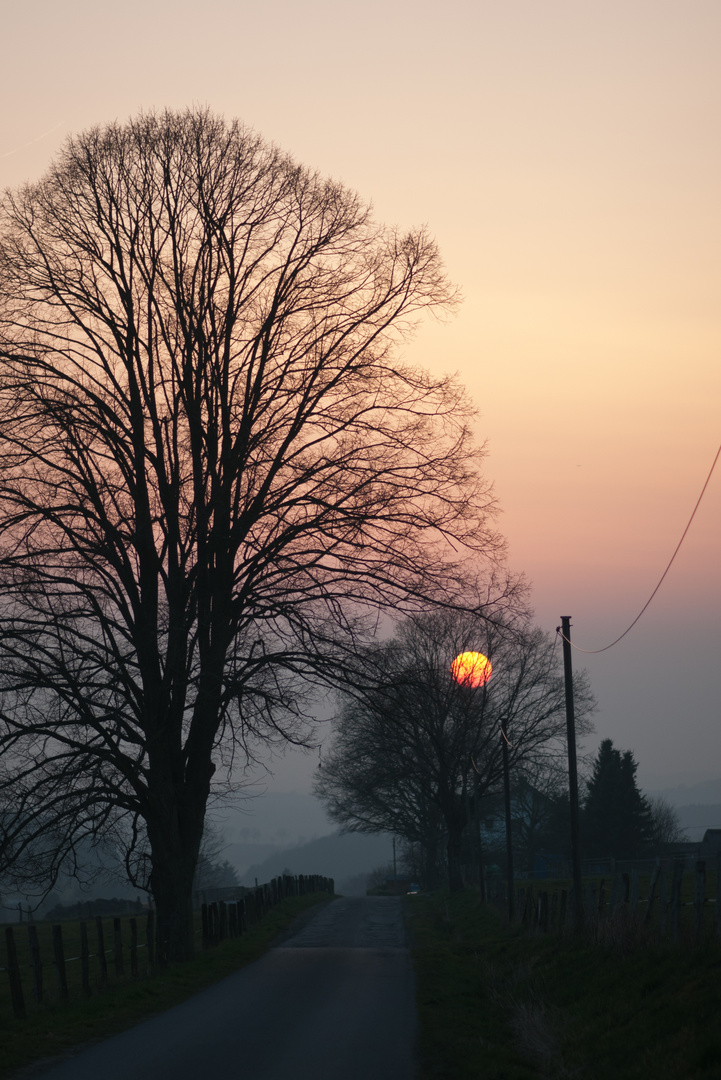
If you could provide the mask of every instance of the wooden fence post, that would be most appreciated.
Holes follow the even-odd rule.
[[[703,928],[703,914],[705,899],[706,869],[706,863],[702,860],[696,861],[695,876],[695,891],[694,895],[695,917],[695,931],[696,943],[700,942]]]
[[[547,933],[549,928],[549,900],[547,891],[543,891],[540,897],[539,920],[539,927],[542,932]]]
[[[587,897],[584,906],[585,918],[586,922],[590,923],[593,917],[597,912],[598,908],[598,904],[596,892],[596,885],[595,881],[589,881],[587,888]]]
[[[654,867],[649,885],[649,889],[643,921],[643,925],[649,925],[651,920],[654,901],[660,873],[660,860],[657,859]]]
[[[533,916],[533,893],[532,888],[530,885],[526,891],[524,904],[524,908],[521,920],[523,924],[528,925],[532,924]]]
[[[678,943],[679,931],[680,912],[682,879],[683,873],[683,864],[677,861],[674,865],[671,888],[670,911],[670,923],[671,939],[674,944]]]
[[[150,972],[155,962],[155,946],[154,923],[154,911],[149,908],[146,923],[146,938],[148,958],[148,971]]]
[[[135,917],[131,917],[129,921],[130,931],[130,969],[132,978],[137,978],[138,974],[138,962],[137,951],[138,947],[137,940],[137,922]]]
[[[664,938],[667,932],[669,908],[668,885],[668,878],[665,870],[661,868],[659,876],[659,934]]]
[[[114,933],[114,963],[116,976],[122,977],[124,973],[122,946],[121,919],[117,917],[113,919]]]
[[[90,997],[89,960],[89,950],[87,929],[87,925],[85,921],[80,921],[80,928],[81,956],[81,975],[82,989],[83,993],[86,997]]]
[[[630,908],[630,913],[633,920],[637,918],[639,898],[639,894],[640,884],[638,867],[633,867],[631,873]]]
[[[97,936],[97,945],[100,973],[100,982],[102,986],[107,985],[108,978],[107,965],[107,960],[105,952],[104,939],[104,934],[102,918],[99,914],[95,919]]]
[[[28,932],[30,959],[33,976],[33,995],[37,1004],[42,1004],[43,998],[43,983],[42,962],[36,928],[32,923],[28,925]]]
[[[68,990],[62,934],[62,926],[58,924],[52,926],[52,932],[54,955],[60,997],[64,999],[68,998]]]
[[[8,969],[12,1006],[15,1017],[19,1019],[25,1019],[26,1013],[19,966],[12,927],[6,927],[7,971]]]

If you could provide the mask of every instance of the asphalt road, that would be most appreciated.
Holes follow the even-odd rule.
[[[167,1012],[79,1053],[73,1058],[34,1075],[50,1080],[222,1080],[235,1077],[253,1080],[410,1080],[414,1075],[414,1048],[416,1029],[414,978],[398,898],[342,898],[327,905],[302,929],[254,963]]]

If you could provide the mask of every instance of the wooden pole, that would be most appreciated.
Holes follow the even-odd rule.
[[[98,957],[100,970],[100,982],[102,986],[106,985],[108,980],[107,965],[107,960],[105,952],[104,939],[104,932],[102,918],[99,914],[95,920],[96,924],[97,942]]]
[[[514,918],[514,876],[512,842],[511,808],[510,791],[510,780],[507,737],[501,725],[501,739],[504,785],[504,798],[506,845],[506,851],[507,903],[508,918],[511,923]]]
[[[138,959],[137,954],[138,946],[137,923],[135,918],[131,917],[129,921],[130,933],[130,968],[132,977],[137,979],[138,973]]]
[[[13,932],[12,927],[7,927],[5,932],[7,956],[7,968],[9,976],[12,1006],[15,1017],[19,1019],[24,1019],[26,1014],[21,978]]]
[[[34,998],[37,1004],[42,1004],[43,998],[43,980],[42,963],[37,933],[36,926],[32,923],[28,925],[28,931],[30,958],[33,975],[33,992]]]
[[[148,910],[146,925],[146,935],[148,966],[148,972],[151,971],[155,963],[155,950],[154,913],[152,909]]]
[[[67,999],[68,995],[68,990],[62,932],[62,926],[58,924],[52,926],[52,933],[54,956],[59,991],[61,999]]]
[[[674,864],[671,888],[670,913],[670,921],[671,939],[674,944],[677,944],[679,935],[680,915],[682,881],[683,877],[683,863],[678,861]]]
[[[706,868],[706,863],[702,860],[697,860],[695,870],[695,889],[694,896],[695,918],[695,932],[696,942],[699,943],[701,939],[703,927],[703,915],[705,900]]]
[[[660,859],[656,859],[656,864],[653,870],[650,882],[645,912],[643,921],[644,925],[649,925],[651,921],[654,902],[658,883],[661,870],[660,865]]]
[[[81,920],[80,925],[81,959],[81,975],[82,989],[83,993],[86,997],[90,996],[89,960],[90,958],[87,928],[87,923]]]
[[[114,931],[114,963],[116,976],[122,977],[124,973],[121,924],[121,919],[117,917],[113,919]]]
[[[567,733],[567,741],[569,784],[573,890],[574,894],[574,928],[580,932],[583,926],[584,917],[580,852],[579,821],[579,804],[576,747],[575,718],[570,633],[570,616],[561,616],[561,627],[563,651]]]

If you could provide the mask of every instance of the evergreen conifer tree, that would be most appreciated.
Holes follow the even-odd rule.
[[[602,740],[595,762],[584,805],[582,835],[583,852],[586,857],[611,856],[621,859],[637,858],[645,854],[651,842],[653,829],[652,812],[647,800],[639,790],[636,781],[637,764],[631,751],[622,752],[614,747],[611,739]]]

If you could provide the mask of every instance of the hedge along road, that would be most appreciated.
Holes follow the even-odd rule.
[[[348,1080],[410,1080],[415,1075],[414,1048],[416,1031],[415,986],[412,965],[406,944],[400,899],[387,897],[342,898],[327,905],[296,934],[270,950],[263,958],[172,1009],[36,1075],[51,1080],[203,1080],[207,1077],[310,1080],[336,1076]]]

